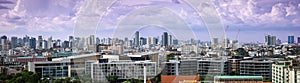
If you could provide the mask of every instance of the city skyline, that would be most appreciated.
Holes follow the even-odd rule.
[[[213,1],[220,16],[223,23],[223,27],[229,27],[227,31],[227,37],[234,40],[240,28],[240,33],[237,39],[242,42],[264,42],[264,35],[273,35],[282,40],[283,41],[287,41],[289,35],[293,35],[296,37],[300,37],[300,23],[299,12],[300,6],[300,1],[295,0],[287,1],[242,1],[236,0],[230,1]],[[69,1],[53,0],[45,1],[33,0],[29,1],[17,0],[4,0],[0,2],[0,12],[1,16],[0,25],[0,35],[15,36],[22,37],[26,35],[36,37],[40,35],[44,36],[47,38],[51,36],[58,39],[66,39],[70,36],[75,34],[73,33],[78,14],[84,1]],[[206,41],[210,40],[207,29],[202,21],[200,16],[197,15],[193,9],[182,0],[148,0],[136,2],[133,2],[129,0],[119,0],[109,8],[107,14],[103,17],[103,21],[97,29],[95,36],[98,37],[112,37],[115,28],[120,19],[124,18],[125,15],[131,11],[140,7],[149,6],[162,6],[167,7],[180,16],[189,26],[195,33],[197,39]],[[154,32],[158,31],[165,32],[160,28],[154,27],[146,28],[144,31],[145,34],[141,34],[142,37],[143,35],[150,36],[159,36],[163,33],[157,34],[146,33],[147,31]],[[164,16],[165,13],[155,12],[144,12],[149,15],[154,13],[160,16]],[[173,18],[165,16],[166,18]],[[143,30],[139,32],[144,33]]]

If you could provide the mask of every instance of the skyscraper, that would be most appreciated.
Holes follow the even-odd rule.
[[[11,37],[11,48],[16,48],[17,47],[17,43],[18,39],[17,37]]]
[[[139,32],[137,30],[135,33],[135,37],[134,42],[136,47],[140,46],[139,45]]]
[[[36,38],[31,37],[30,41],[29,39],[29,44],[30,48],[35,49],[36,49]]]
[[[276,45],[276,36],[266,35],[265,38],[265,45]]]
[[[294,36],[288,36],[288,44],[294,44]]]
[[[173,41],[172,36],[173,35],[169,35],[168,38],[168,45],[172,45],[173,43],[172,39]]]
[[[168,38],[169,40],[168,36],[169,36],[167,32],[164,32],[162,36],[162,46],[163,46],[167,47],[168,45]]]
[[[74,37],[73,36],[69,36],[69,47],[72,48],[74,44]]]
[[[48,42],[47,46],[48,45],[47,47],[48,49],[53,48],[53,44],[52,37],[49,37],[48,40],[47,44]]]
[[[276,41],[276,36],[271,36],[271,43],[270,41],[271,45],[276,45],[277,44]]]
[[[38,49],[42,49],[43,44],[43,40],[42,36],[38,36],[37,45],[36,49],[37,48]]]
[[[147,43],[147,39],[143,37],[141,37],[140,40],[140,45],[145,45]]]
[[[1,50],[6,50],[7,37],[5,35],[1,37]]]

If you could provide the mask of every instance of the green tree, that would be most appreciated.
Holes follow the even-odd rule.
[[[112,75],[106,77],[107,79],[110,83],[114,83],[118,81],[118,76],[110,76]]]
[[[234,51],[238,54],[236,55],[249,56],[248,52],[243,48],[239,48],[236,50]]]

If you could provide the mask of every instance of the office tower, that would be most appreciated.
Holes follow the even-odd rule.
[[[69,47],[72,48],[74,44],[74,37],[73,36],[69,36]]]
[[[265,45],[270,45],[270,35],[266,35],[265,38]]]
[[[277,44],[276,41],[276,36],[271,36],[271,45],[276,45]]]
[[[137,30],[135,33],[135,37],[134,42],[136,47],[140,46],[139,45],[139,32]]]
[[[30,48],[35,49],[36,49],[36,38],[31,37],[30,41],[29,39],[29,44]]]
[[[43,40],[42,45],[42,49],[47,49],[48,47],[48,42],[45,40]]]
[[[24,43],[22,38],[18,38],[17,42],[17,46],[20,47],[24,46]]]
[[[168,45],[172,45],[173,43],[172,36],[170,34],[168,37]]]
[[[37,48],[38,49],[42,49],[43,44],[43,40],[42,36],[38,36],[37,45],[36,49]]]
[[[53,42],[52,37],[49,37],[47,42],[48,44],[47,43],[48,46],[47,47],[48,49],[53,48]]]
[[[265,38],[265,45],[276,45],[276,36],[266,35]]]
[[[162,46],[163,46],[167,47],[168,45],[168,36],[169,36],[167,32],[164,32],[162,36]]]
[[[95,41],[96,43],[95,36],[94,35],[90,35],[89,40],[89,45],[95,45],[96,44]]]
[[[7,43],[7,37],[5,35],[1,37],[1,48],[2,52],[4,50],[8,50],[6,49]]]
[[[288,36],[288,44],[294,44],[294,36]]]
[[[16,37],[11,37],[11,48],[16,48],[18,45],[18,38]]]

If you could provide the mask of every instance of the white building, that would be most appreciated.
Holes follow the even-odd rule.
[[[272,83],[299,83],[300,81],[300,67],[298,66],[294,66],[292,61],[280,61],[275,64],[272,64]]]

